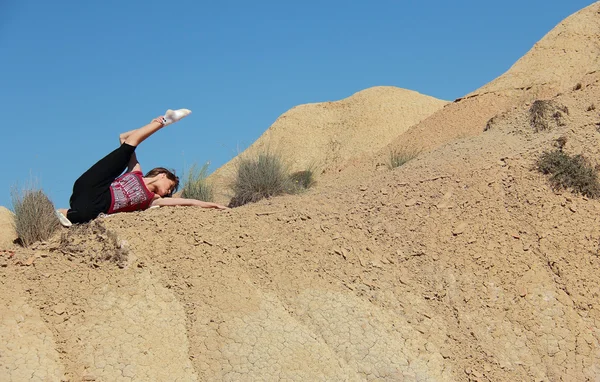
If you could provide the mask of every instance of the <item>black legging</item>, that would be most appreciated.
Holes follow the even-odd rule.
[[[68,210],[67,217],[72,223],[85,223],[95,218],[101,213],[105,213],[110,209],[111,201],[110,184],[124,172],[136,147],[123,143],[121,146],[110,153],[95,164],[76,180],[70,200],[70,209]]]

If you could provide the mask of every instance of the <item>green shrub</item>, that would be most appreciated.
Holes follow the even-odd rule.
[[[593,198],[600,197],[600,185],[596,171],[582,155],[577,155],[571,156],[558,149],[542,153],[536,164],[538,171],[550,175],[550,181],[554,189],[570,189],[574,192]]]
[[[256,159],[241,158],[238,164],[238,168],[237,175],[233,183],[232,187],[234,195],[230,202],[229,207],[235,207],[249,203],[258,201],[262,199],[287,193],[293,188],[286,166],[280,156],[270,153],[260,153]]]
[[[19,190],[14,187],[11,193],[13,209],[15,214],[14,224],[16,232],[21,243],[24,247],[28,247],[35,242],[47,240],[53,233],[59,229],[60,224],[55,214],[55,209],[53,204],[43,191],[30,186],[29,188]]]
[[[208,168],[208,162],[198,170],[198,167],[194,164],[189,171],[182,190],[182,197],[185,198],[193,199],[210,202],[214,201],[214,190],[213,185],[207,182]]]
[[[403,165],[409,161],[417,157],[422,151],[417,149],[403,148],[398,148],[390,151],[388,167],[392,169]]]
[[[312,187],[315,183],[314,175],[314,171],[311,167],[309,169],[293,173],[290,175],[290,179],[292,188],[291,192],[296,193],[302,192]]]

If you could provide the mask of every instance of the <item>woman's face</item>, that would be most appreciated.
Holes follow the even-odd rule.
[[[159,174],[157,180],[153,183],[155,187],[155,193],[162,197],[170,196],[173,191],[175,186],[175,182],[167,178],[165,174]]]

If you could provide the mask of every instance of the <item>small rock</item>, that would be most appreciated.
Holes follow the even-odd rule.
[[[456,226],[452,231],[453,235],[457,236],[458,235],[463,234],[467,226],[467,224],[466,222],[462,222]]]
[[[569,207],[570,211],[572,211],[573,213],[577,212],[577,210],[576,206],[572,205]]]
[[[366,186],[361,186],[360,189],[360,191],[364,191],[368,190],[368,187]]]
[[[411,199],[407,201],[406,200],[405,206],[408,207],[414,206],[417,202],[417,200],[415,199]]]
[[[61,315],[65,313],[66,309],[66,304],[62,303],[60,303],[56,305],[53,310],[57,315]]]

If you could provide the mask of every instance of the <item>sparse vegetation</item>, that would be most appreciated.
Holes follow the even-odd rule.
[[[497,116],[493,116],[495,117],[490,118],[486,124],[486,125],[483,131],[485,132],[489,130],[495,125]]]
[[[208,174],[208,162],[199,169],[195,163],[189,171],[182,190],[182,197],[187,198],[210,202],[214,201],[214,190],[212,184],[208,183],[206,179]]]
[[[554,189],[569,189],[576,193],[579,193],[587,197],[596,198],[600,197],[600,185],[595,168],[581,155],[569,155],[562,150],[565,142],[559,142],[559,148],[552,151],[543,152],[536,163],[538,170],[544,174],[550,175],[550,181]]]
[[[587,109],[588,112],[596,110],[596,107],[594,103],[592,103]]]
[[[280,155],[268,152],[258,154],[257,158],[243,158],[239,160],[237,175],[231,187],[233,191],[234,195],[229,203],[229,207],[237,207],[263,199],[286,194],[294,194],[304,191],[315,184],[313,167],[310,167],[306,170],[296,172],[290,175],[288,170],[288,166]]]
[[[290,178],[282,158],[278,155],[266,152],[268,153],[260,153],[256,159],[246,158],[241,158],[238,165],[237,175],[232,186],[234,195],[229,204],[230,207],[237,207],[249,203],[258,201],[262,199],[283,194],[287,192],[292,188]]]
[[[397,148],[390,151],[388,167],[391,169],[393,169],[403,165],[409,161],[417,157],[421,152],[421,150],[412,148]]]
[[[294,192],[301,192],[306,190],[313,186],[315,182],[314,175],[314,171],[312,167],[311,167],[306,170],[296,172],[290,175],[291,184]]]
[[[47,240],[55,232],[59,229],[60,224],[55,214],[55,209],[53,204],[43,191],[33,186],[23,189],[13,188],[11,193],[13,210],[15,214],[14,222],[17,235],[21,244],[26,248],[35,242]]]
[[[568,108],[564,106],[548,100],[536,100],[529,109],[530,115],[530,124],[534,131],[538,132],[551,129],[551,122],[559,126],[563,126],[564,122],[563,118],[565,114],[569,114]]]

